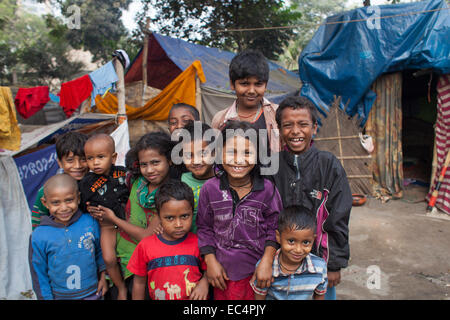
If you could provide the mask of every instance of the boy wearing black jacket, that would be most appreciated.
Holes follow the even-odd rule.
[[[340,282],[340,269],[347,267],[349,257],[348,226],[352,202],[352,195],[345,171],[338,159],[331,152],[317,150],[311,143],[313,135],[317,132],[317,110],[311,101],[305,97],[291,96],[281,102],[276,112],[276,118],[284,146],[279,155],[279,171],[273,177],[282,199],[284,208],[293,205],[302,205],[315,213],[317,221],[317,235],[312,253],[326,259],[328,268],[328,289],[325,299],[336,300],[335,286]]]

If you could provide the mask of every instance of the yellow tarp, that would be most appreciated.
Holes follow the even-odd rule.
[[[15,151],[20,149],[21,143],[21,134],[20,130],[16,116],[15,106],[13,101],[11,89],[8,87],[0,87],[0,149],[4,149],[11,150]]]
[[[195,106],[196,102],[196,85],[195,76],[197,75],[202,83],[206,81],[200,61],[196,60],[167,86],[155,97],[147,102],[144,106],[137,108],[126,105],[126,113],[129,120],[137,119],[159,121],[167,120],[171,107],[175,104],[180,103],[184,103]],[[116,96],[108,92],[103,100],[99,94],[95,99],[97,108],[101,113],[116,114],[118,111],[118,100]]]

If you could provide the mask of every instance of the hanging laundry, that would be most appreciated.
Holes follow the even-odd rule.
[[[89,75],[86,75],[76,79],[68,82],[62,83],[60,93],[58,94],[60,97],[60,103],[67,117],[70,117],[73,113],[80,105],[83,101],[87,99],[91,95],[93,88]]]
[[[54,93],[49,93],[49,96],[50,100],[54,102],[59,104],[60,102],[60,97],[56,95],[52,94]]]
[[[90,73],[89,75],[92,82],[93,88],[91,102],[91,107],[95,105],[95,97],[98,95],[104,95],[108,91],[113,88],[118,79],[113,63],[110,61],[104,65],[100,68]]]
[[[9,87],[0,87],[0,149],[6,149],[15,151],[20,149],[21,143],[21,134],[20,130],[16,116],[16,112],[14,107],[14,103],[11,90]]]
[[[50,99],[49,96],[49,90],[48,86],[37,86],[39,87],[27,88],[19,88],[15,98],[15,105],[18,113],[25,119],[29,118],[37,112],[41,110]]]

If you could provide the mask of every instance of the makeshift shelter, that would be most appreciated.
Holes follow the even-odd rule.
[[[314,139],[314,143],[317,148],[322,150],[326,150],[334,154],[340,161],[345,170],[353,193],[364,194],[370,194],[372,187],[372,174],[369,165],[371,159],[371,155],[359,141],[363,138],[359,128],[359,122],[357,119],[348,117],[344,110],[340,109],[338,106],[340,99],[336,99],[332,106],[330,107],[326,117],[321,118],[321,127],[318,132],[318,134]]]
[[[45,182],[49,178],[56,173],[58,168],[56,152],[54,143],[56,138],[63,133],[76,130],[87,134],[100,133],[106,133],[111,135],[115,141],[118,158],[115,164],[124,165],[125,155],[129,148],[128,125],[126,121],[120,125],[116,124],[115,115],[86,113],[74,116],[64,121],[47,126],[28,132],[22,126],[20,149],[13,151],[3,149],[0,153],[0,173],[3,182],[0,186],[0,299],[34,299],[28,260],[28,248],[31,231],[31,212],[38,190]]]
[[[182,40],[160,35],[156,33],[149,33],[146,43],[132,63],[125,76],[126,89],[131,88],[138,95],[133,97],[127,96],[127,115],[129,120],[137,119],[154,120],[166,120],[172,104],[184,102],[197,107],[203,121],[209,124],[216,113],[232,104],[236,96],[231,92],[228,74],[228,65],[235,54],[233,53],[190,43]],[[298,75],[289,71],[274,63],[269,61],[270,73],[266,96],[270,101],[279,102],[285,95],[297,93],[301,87]],[[102,112],[115,113],[117,109],[116,98],[110,95],[97,102],[97,108]],[[147,101],[143,98],[140,106],[136,105],[144,94],[150,90],[162,90],[152,99]],[[132,130],[132,122],[129,129]]]
[[[300,94],[311,99],[321,112],[323,117],[330,112],[330,106],[334,103],[349,116],[358,118],[362,130],[371,135],[374,142],[374,150],[369,165],[372,172],[372,178],[366,177],[367,181],[372,180],[373,194],[383,199],[393,197],[402,197],[403,183],[403,155],[402,150],[405,146],[402,141],[406,142],[405,131],[409,135],[411,131],[403,130],[403,125],[410,128],[414,126],[405,121],[405,113],[416,116],[421,112],[430,116],[429,101],[420,112],[417,94],[410,102],[406,98],[420,91],[422,99],[432,101],[431,97],[427,99],[427,93],[417,89],[429,89],[430,95],[438,77],[450,73],[450,12],[446,1],[437,0],[359,8],[328,17],[322,24],[299,58],[299,73],[303,85]],[[442,148],[437,154],[436,164],[441,163],[448,149]],[[328,128],[322,127],[317,137],[336,135],[335,132],[327,133]],[[440,169],[436,167],[431,175],[431,191],[435,175]],[[421,84],[415,86],[414,79],[421,80]],[[412,110],[411,106],[416,106],[416,111]],[[434,144],[432,139],[428,144]]]

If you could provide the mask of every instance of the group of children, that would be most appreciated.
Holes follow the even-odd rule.
[[[236,55],[230,64],[230,83],[237,96],[235,103],[215,116],[211,126],[219,132],[213,142],[205,138],[211,127],[199,121],[199,113],[194,107],[182,104],[174,105],[169,115],[169,130],[172,136],[162,132],[151,132],[142,136],[126,155],[125,167],[115,166],[114,142],[108,135],[98,134],[88,138],[81,133],[71,132],[59,138],[56,144],[58,163],[64,172],[49,179],[39,192],[32,215],[33,231],[30,242],[30,265],[34,289],[39,299],[102,299],[108,289],[106,274],[112,281],[116,299],[178,300],[183,299],[199,300],[308,299],[335,299],[335,287],[340,281],[340,269],[346,267],[349,259],[348,226],[352,197],[344,169],[331,153],[317,150],[312,143],[317,129],[316,107],[305,97],[288,97],[278,106],[263,98],[269,77],[268,63],[261,53],[249,50]],[[271,153],[278,154],[279,170],[271,176],[262,175],[260,143],[249,138],[249,131],[264,130]],[[172,152],[178,141],[182,146],[182,164],[174,165]],[[179,130],[185,130],[192,139],[183,140]],[[210,148],[220,142],[221,148]],[[233,135],[225,134],[232,129]]]

